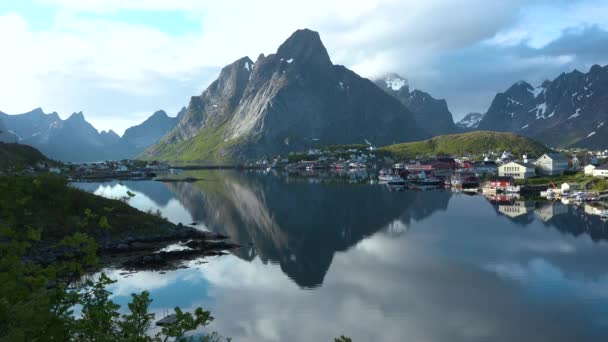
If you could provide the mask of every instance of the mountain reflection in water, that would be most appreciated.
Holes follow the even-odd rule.
[[[519,200],[489,202],[482,196],[470,196],[441,190],[390,192],[383,186],[360,182],[254,173],[199,171],[186,174],[205,180],[193,183],[130,182],[76,185],[109,197],[120,197],[128,188],[137,194],[130,204],[143,210],[158,209],[174,222],[197,222],[201,228],[225,234],[244,247],[227,256],[209,259],[207,264],[190,263],[190,268],[166,273],[142,272],[123,279],[115,269],[109,272],[120,281],[114,287],[116,302],[125,303],[130,292],[150,289],[154,299],[153,308],[159,312],[177,305],[188,308],[200,305],[210,309],[216,318],[212,328],[241,341],[328,341],[341,334],[349,335],[356,341],[460,341],[481,340],[504,341],[600,341],[608,338],[608,245],[606,241],[608,225],[595,216],[586,215],[584,208]]]

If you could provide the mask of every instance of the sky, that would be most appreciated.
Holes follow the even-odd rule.
[[[306,28],[318,31],[334,63],[344,65],[365,77],[376,78],[390,72],[396,72],[409,80],[410,87],[426,91],[436,98],[445,98],[456,121],[471,111],[485,112],[495,95],[519,80],[526,80],[535,86],[562,73],[576,69],[586,72],[593,64],[608,65],[608,1],[525,0],[314,0],[300,1],[266,0],[253,1],[161,0],[23,0],[0,2],[0,111],[16,115],[40,106],[47,112],[56,111],[64,119],[74,112],[83,111],[86,119],[100,130],[112,129],[121,135],[126,128],[141,122],[159,108],[173,116],[188,103],[191,96],[200,94],[217,76],[221,67],[246,55],[255,60],[260,53],[271,54],[295,29]]]

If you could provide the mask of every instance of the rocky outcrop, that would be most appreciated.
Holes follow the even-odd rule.
[[[454,123],[452,115],[447,106],[447,102],[443,99],[436,99],[426,92],[419,90],[410,91],[409,85],[406,79],[394,73],[391,73],[375,81],[376,85],[392,96],[396,98],[413,113],[413,116],[417,124],[433,136],[455,133],[457,129]]]
[[[605,146],[606,138],[600,138],[600,134],[608,122],[608,66],[593,65],[587,73],[583,73],[577,70],[562,74],[552,81],[546,81],[537,87],[533,87],[528,82],[521,81],[510,87],[506,92],[497,94],[491,105],[477,129],[484,130],[509,131],[535,138],[550,146],[569,146],[574,145]]]

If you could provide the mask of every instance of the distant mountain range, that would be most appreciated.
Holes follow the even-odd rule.
[[[606,127],[608,123],[608,66],[593,65],[587,74],[577,70],[567,73],[563,73],[553,80],[544,82],[536,88],[524,81],[517,82],[504,92],[496,95],[489,109],[476,129],[513,132],[534,138],[550,146],[556,147],[577,146],[593,148],[606,148],[608,144],[608,131]]]
[[[392,73],[374,81],[376,85],[397,99],[412,112],[415,120],[417,124],[432,136],[448,134],[457,132],[457,128],[454,123],[452,115],[448,108],[447,103],[444,99],[436,99],[424,91],[418,90],[414,90],[410,92],[409,85],[406,79],[394,73]]]
[[[72,162],[87,162],[133,158],[143,151],[149,146],[157,142],[177,124],[178,118],[171,118],[163,111],[158,111],[140,125],[129,128],[125,133],[122,138],[111,130],[99,132],[89,123],[85,119],[82,112],[75,113],[63,121],[56,112],[46,114],[42,109],[38,108],[24,114],[10,115],[0,112],[0,141],[11,142],[16,142],[36,147],[43,153],[53,159]]]
[[[199,96],[192,97],[186,111],[175,129],[158,143],[144,152],[141,157],[152,159],[191,161],[196,160],[217,161],[250,159],[301,150],[312,146],[359,143],[368,142],[375,145],[384,145],[396,142],[419,140],[429,136],[416,122],[413,115],[402,103],[379,88],[371,81],[360,76],[343,66],[333,64],[317,32],[306,29],[296,31],[280,46],[275,54],[259,56],[255,63],[246,56],[223,68],[218,78]]]
[[[328,145],[362,143],[382,146],[397,143],[423,140],[435,136],[479,130],[509,132],[530,137],[552,147],[576,146],[596,149],[608,147],[608,66],[593,65],[587,73],[575,70],[535,87],[524,81],[517,82],[504,92],[498,93],[486,113],[470,113],[455,124],[445,100],[435,98],[420,89],[411,91],[406,79],[393,72],[372,82],[343,66],[333,64],[317,32],[304,29],[295,32],[280,46],[275,54],[259,55],[255,63],[248,57],[243,57],[224,67],[217,78],[201,95],[192,97],[189,104],[174,117],[170,117],[162,110],[155,113],[141,124],[127,129],[121,138],[113,130],[98,132],[79,111],[63,121],[56,112],[46,114],[39,108],[21,115],[8,115],[0,112],[0,140],[32,145],[53,159],[76,162],[131,158],[156,159],[174,161],[206,161],[211,162],[248,160]]]

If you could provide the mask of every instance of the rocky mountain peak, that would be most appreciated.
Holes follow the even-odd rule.
[[[383,76],[382,79],[385,84],[386,88],[390,89],[394,91],[407,90],[405,91],[409,92],[409,85],[407,79],[395,73],[390,73]]]
[[[84,122],[86,121],[85,119],[82,111],[78,111],[80,112],[76,112],[70,115],[66,121],[80,121]]]
[[[154,112],[150,118],[151,119],[161,119],[168,118],[168,117],[167,113],[163,110],[159,110],[155,112]]]
[[[479,124],[479,123],[483,118],[483,113],[473,112],[469,113],[459,121],[456,124],[459,128],[464,129],[476,129]]]
[[[287,61],[291,61],[295,60],[300,64],[310,64],[324,66],[331,65],[331,60],[327,51],[322,42],[318,32],[307,29],[301,29],[294,32],[278,49],[276,54],[278,58],[281,58]]]
[[[426,92],[417,89],[410,92],[409,84],[406,78],[396,73],[388,73],[374,81],[376,85],[387,93],[399,100],[403,105],[411,111],[418,125],[434,136],[439,135],[453,133],[457,130],[454,124],[452,115],[447,106],[447,102],[442,99],[436,99]]]

